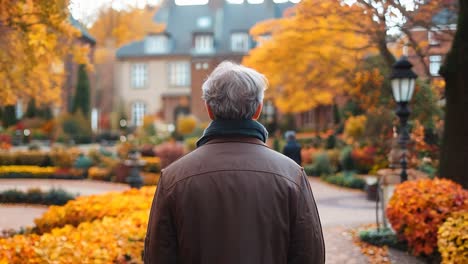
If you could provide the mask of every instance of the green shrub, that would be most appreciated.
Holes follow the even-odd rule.
[[[93,165],[93,161],[89,158],[84,155],[85,154],[80,154],[78,158],[76,159],[74,163],[74,167],[80,169],[87,169]]]
[[[423,172],[428,174],[431,179],[433,179],[435,176],[437,172],[437,169],[430,164],[427,164],[427,163],[419,166],[418,169],[419,170]]]
[[[313,165],[315,170],[316,175],[320,176],[324,175],[328,175],[332,174],[334,170],[332,166],[331,162],[327,154],[328,153],[320,153],[315,156]]]
[[[323,180],[329,183],[337,185],[344,187],[355,189],[364,189],[365,185],[365,180],[358,178],[354,176],[345,176],[341,174],[326,177],[322,177]]]
[[[305,170],[306,175],[311,176],[315,176],[317,175],[316,172],[314,165],[312,165],[308,164],[310,165],[305,165],[304,168],[304,172]]]
[[[340,163],[343,170],[343,171],[348,172],[350,172],[354,170],[355,169],[354,162],[352,155],[352,147],[347,147],[343,149],[340,155]]]
[[[74,196],[71,194],[62,189],[52,189],[50,190],[44,194],[44,204],[49,205],[62,205],[66,204],[69,200],[73,200]]]
[[[337,139],[335,135],[333,134],[329,136],[326,140],[326,149],[333,149],[335,148],[337,143]]]
[[[380,230],[374,229],[366,230],[359,232],[359,236],[361,240],[367,243],[378,246],[387,246],[401,250],[407,251],[408,247],[404,241],[400,241],[397,236],[390,228],[385,228]]]
[[[37,188],[33,188],[25,192],[14,189],[0,192],[0,203],[23,203],[32,204],[55,205],[64,205],[70,200],[74,199],[73,195],[61,189],[52,189],[44,192]]]

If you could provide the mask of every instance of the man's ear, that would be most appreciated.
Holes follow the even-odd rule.
[[[252,118],[253,120],[257,120],[260,116],[262,111],[263,105],[263,103],[260,103],[257,108],[255,113]]]
[[[208,114],[211,120],[214,120],[215,118],[215,117],[209,105],[205,102],[205,106]]]

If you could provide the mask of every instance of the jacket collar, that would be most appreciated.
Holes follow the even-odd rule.
[[[231,142],[244,143],[255,144],[263,146],[268,147],[264,142],[256,138],[248,137],[244,137],[240,136],[238,137],[216,137],[211,139],[207,141],[204,145],[216,144],[223,143],[233,143]]]

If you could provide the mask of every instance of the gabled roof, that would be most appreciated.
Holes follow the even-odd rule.
[[[293,3],[274,3],[273,0],[266,0],[260,4],[249,4],[245,2],[242,4],[230,4],[223,0],[210,0],[210,3],[206,5],[182,6],[175,5],[174,0],[166,0],[154,16],[154,22],[166,24],[166,32],[171,38],[171,49],[169,53],[160,55],[190,55],[193,45],[193,34],[196,33],[208,32],[214,36],[215,54],[222,54],[231,53],[230,47],[231,43],[231,33],[236,32],[248,32],[257,23],[264,20],[281,17],[286,9],[293,6]],[[144,43],[144,39],[124,46],[117,51],[117,57],[121,58],[126,57],[134,57],[149,56],[145,54]],[[203,26],[200,19],[204,20]]]
[[[436,25],[445,25],[456,24],[457,22],[457,14],[453,11],[447,8],[444,8],[435,15],[432,18],[432,22]]]
[[[70,14],[69,18],[71,25],[77,29],[81,32],[83,38],[92,44],[96,44],[96,42],[95,38],[91,36],[85,27],[77,20],[72,16]]]

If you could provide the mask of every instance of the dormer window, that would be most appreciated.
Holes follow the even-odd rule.
[[[198,53],[212,53],[214,50],[213,35],[211,34],[196,34],[194,38],[194,44],[195,52]]]
[[[249,35],[245,32],[240,32],[238,33],[232,33],[231,36],[231,50],[234,52],[246,52],[248,51],[250,47],[249,42]]]
[[[151,35],[153,36],[148,36],[145,41],[145,49],[146,53],[151,54],[159,54],[168,52],[168,37],[165,35]]]

